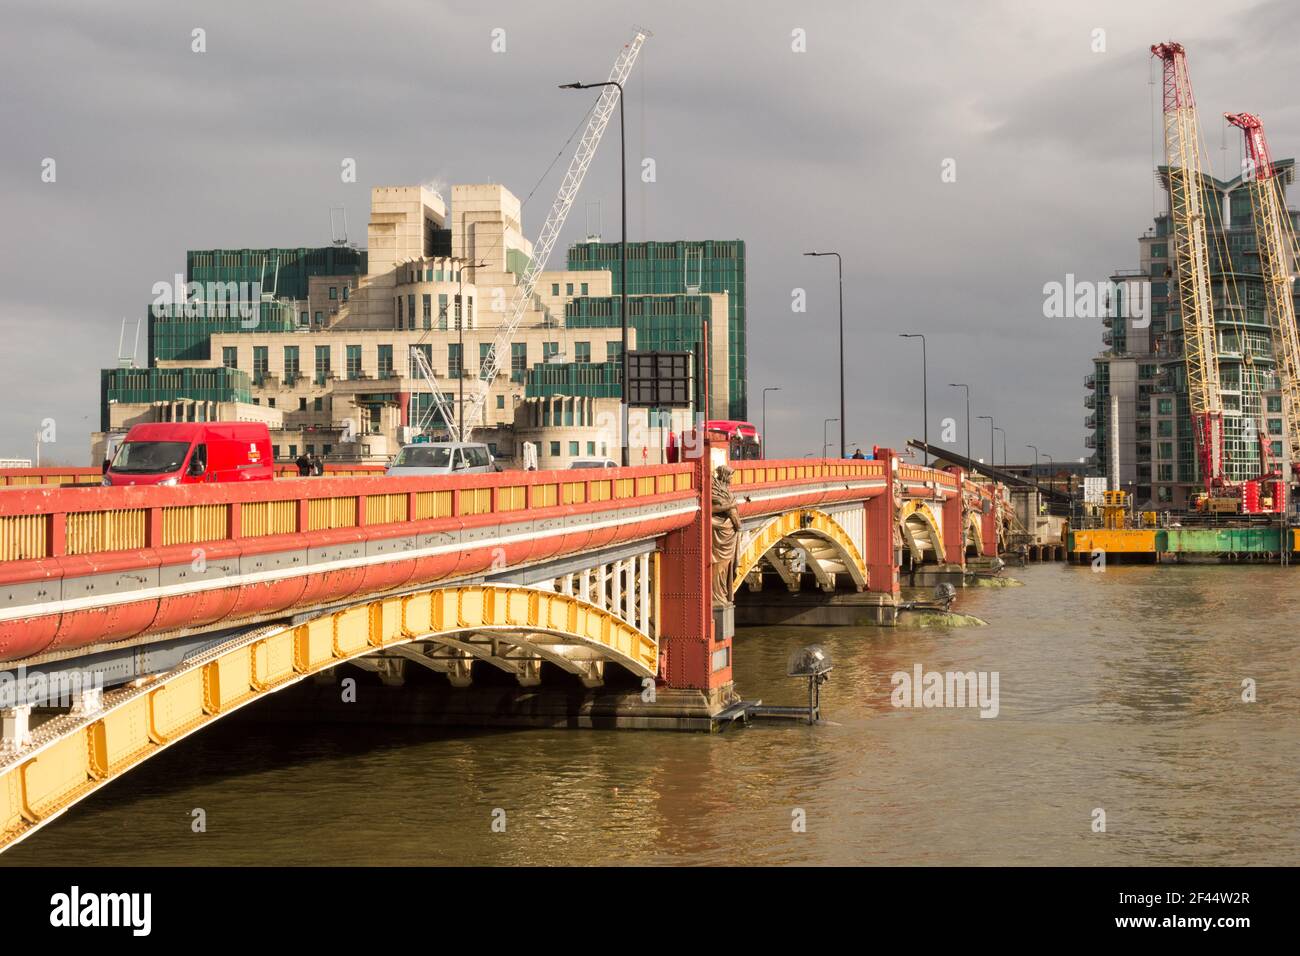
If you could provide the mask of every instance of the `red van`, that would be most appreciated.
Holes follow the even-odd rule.
[[[193,483],[271,480],[274,474],[269,432],[266,424],[234,422],[198,422],[194,423],[150,423],[133,426],[115,454],[103,480],[104,485],[172,485]]]

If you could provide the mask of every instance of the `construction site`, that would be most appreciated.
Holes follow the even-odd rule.
[[[1300,340],[1296,327],[1297,211],[1287,207],[1285,189],[1294,176],[1293,160],[1274,161],[1260,116],[1246,112],[1225,114],[1225,121],[1244,135],[1242,175],[1226,183],[1209,175],[1204,138],[1183,46],[1169,41],[1150,48],[1161,72],[1164,160],[1156,172],[1167,198],[1167,211],[1142,240],[1143,269],[1111,277],[1114,284],[1142,275],[1150,283],[1149,312],[1127,309],[1117,293],[1109,304],[1102,341],[1108,346],[1087,378],[1088,446],[1097,449],[1092,464],[1107,479],[1076,507],[1068,534],[1068,549],[1073,560],[1092,561],[1098,556],[1149,561],[1290,561],[1300,547],[1294,528],[1300,461]]]

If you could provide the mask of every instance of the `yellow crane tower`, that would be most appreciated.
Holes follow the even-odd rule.
[[[1226,113],[1227,121],[1242,129],[1248,160],[1245,176],[1248,180],[1261,274],[1263,281],[1277,367],[1284,424],[1284,446],[1293,474],[1300,468],[1300,334],[1297,330],[1293,289],[1297,249],[1295,231],[1286,207],[1281,178],[1275,169],[1261,119],[1257,115],[1246,113]]]

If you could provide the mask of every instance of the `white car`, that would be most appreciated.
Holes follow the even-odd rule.
[[[494,459],[486,445],[479,443],[430,442],[404,445],[385,472],[389,476],[410,476],[490,473],[496,471]]]
[[[618,463],[609,458],[599,457],[585,457],[583,458],[575,458],[570,465],[570,469],[589,469],[594,468],[598,469],[619,467]]]

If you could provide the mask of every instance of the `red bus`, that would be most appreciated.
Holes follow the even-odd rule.
[[[763,458],[762,439],[758,430],[751,422],[732,420],[710,420],[705,422],[705,431],[722,433],[727,437],[729,444],[729,459],[733,461],[748,460],[757,460]],[[673,463],[679,462],[678,436],[674,433],[669,433],[666,455],[668,462]]]

